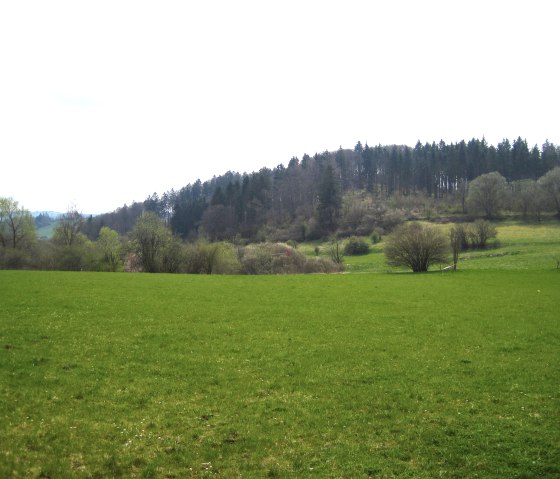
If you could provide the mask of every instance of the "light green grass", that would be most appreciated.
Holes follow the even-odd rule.
[[[435,478],[538,478],[560,476],[559,326],[558,319],[560,273],[549,271],[462,271],[455,274],[385,274],[237,277],[95,273],[0,272],[0,477],[103,478],[109,477],[324,478]]]
[[[58,224],[58,221],[53,221],[52,223],[46,226],[40,227],[42,228],[37,228],[36,233],[38,238],[43,239],[50,239],[54,236],[54,232]]]
[[[489,269],[508,270],[551,269],[555,268],[560,257],[560,223],[556,220],[550,220],[546,222],[531,224],[521,222],[509,221],[496,222],[497,234],[496,240],[491,240],[488,249],[480,250],[472,250],[461,253],[458,266],[459,270],[485,270]],[[368,255],[358,256],[344,256],[346,271],[351,273],[405,271],[405,268],[388,267],[383,253],[384,239],[379,243],[371,246],[371,250]],[[315,242],[308,244],[303,244],[297,247],[306,254],[312,255],[314,247],[318,245],[320,249],[320,255],[329,256],[329,242],[321,243]],[[446,233],[452,225],[447,224],[436,226]],[[441,265],[434,265],[431,270],[439,270]]]

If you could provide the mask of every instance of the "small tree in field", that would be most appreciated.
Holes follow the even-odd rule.
[[[428,270],[429,266],[433,264],[446,262],[448,258],[448,241],[445,235],[435,227],[425,226],[419,223],[412,222],[401,225],[388,237],[384,251],[386,258],[388,264],[392,266],[405,266],[409,268],[414,272],[424,272]]]
[[[452,254],[453,260],[453,271],[456,271],[459,257],[459,254],[463,248],[463,245],[466,240],[466,233],[464,227],[461,225],[456,225],[451,228],[449,232],[449,236]]]
[[[484,220],[476,220],[469,228],[468,235],[470,239],[470,243],[471,247],[476,248],[486,248],[488,240],[497,236],[497,231],[494,225]]]

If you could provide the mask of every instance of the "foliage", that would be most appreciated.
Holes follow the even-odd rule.
[[[526,217],[531,215],[535,216],[538,220],[542,220],[542,212],[547,209],[547,196],[542,186],[536,181],[532,179],[527,179],[523,180],[519,180],[511,184],[511,200],[510,209],[514,211],[519,211]]]
[[[145,272],[175,272],[178,265],[176,261],[177,246],[170,232],[159,218],[153,212],[145,212],[137,221],[131,235],[133,242],[133,250],[137,256],[142,267]]]
[[[349,256],[356,255],[364,255],[368,253],[370,249],[369,245],[366,240],[354,236],[345,241],[344,247],[344,254]]]
[[[376,229],[377,230],[374,230],[370,237],[372,244],[376,244],[380,242],[382,239],[382,234],[380,230]]]
[[[33,219],[29,211],[24,208],[19,206],[19,203],[11,198],[0,197],[0,247],[17,249],[16,248],[24,249],[29,248],[34,244],[36,238],[36,233]]]
[[[83,233],[78,233],[74,238],[71,245],[60,244],[54,243],[53,255],[51,265],[51,269],[66,271],[94,271],[98,269],[99,257],[95,244],[88,239]]]
[[[90,273],[0,272],[0,308],[2,400],[0,404],[2,448],[0,477],[204,477],[223,478],[302,477],[327,478],[395,477],[434,478],[558,477],[560,473],[557,444],[560,407],[558,399],[558,293],[560,274],[550,271],[466,271],[452,275],[330,275],[254,277],[203,277]]]
[[[410,268],[414,272],[426,272],[430,266],[437,263],[446,263],[448,256],[448,246],[446,237],[440,230],[435,227],[429,226],[414,222],[410,222],[397,227],[393,233],[387,237],[384,251],[386,258],[388,264],[392,266],[404,266]]]
[[[83,243],[84,240],[82,230],[84,223],[84,219],[81,213],[75,208],[71,208],[65,214],[61,216],[54,231],[53,240],[57,245],[69,247],[77,243]]]
[[[450,244],[452,253],[453,266],[453,270],[456,271],[459,258],[459,254],[463,248],[464,243],[466,235],[464,228],[460,225],[455,225],[450,228],[449,233]]]
[[[437,217],[448,205],[454,205],[455,211],[466,214],[468,187],[483,175],[496,171],[511,184],[521,180],[534,180],[560,165],[560,148],[546,141],[540,150],[536,145],[531,150],[523,139],[518,138],[512,142],[505,140],[495,146],[477,139],[455,143],[417,143],[414,147],[389,145],[372,147],[366,144],[357,149],[340,149],[290,159],[287,168],[282,164],[273,169],[263,168],[256,172],[242,174],[230,171],[204,182],[199,180],[176,191],[172,189],[160,196],[154,193],[143,202],[120,208],[114,212],[87,219],[83,231],[91,240],[96,239],[101,226],[109,226],[123,235],[130,231],[139,215],[148,210],[159,216],[175,235],[192,242],[201,237],[210,240],[229,240],[238,235],[249,241],[263,240],[276,241],[321,239],[336,233],[344,237],[353,235],[368,236],[376,226],[389,232],[403,220]],[[493,218],[500,209],[487,211],[471,195],[470,210]],[[518,198],[507,204],[505,194],[499,206],[526,209],[526,205],[514,206]],[[534,206],[537,217],[541,207],[538,202]]]
[[[469,246],[473,248],[485,248],[489,239],[497,237],[497,231],[495,226],[491,223],[487,221],[483,220],[477,220],[469,226],[467,235],[469,239]]]
[[[497,172],[492,172],[480,176],[472,181],[470,185],[467,201],[469,211],[477,213],[482,212],[487,219],[495,218],[498,214],[501,208],[505,205],[506,189],[506,180],[502,175]]]
[[[342,265],[343,263],[344,254],[341,242],[337,238],[333,238],[330,242],[330,248],[329,250],[330,258],[335,264]]]
[[[556,209],[557,212],[560,216],[560,166],[557,167],[549,171],[539,179],[538,183],[542,189],[545,193],[545,197],[551,206]]]
[[[317,215],[320,227],[325,233],[331,233],[336,230],[341,202],[340,186],[335,177],[334,167],[330,164],[327,164],[322,173],[319,188],[319,200],[317,208]]]
[[[117,232],[105,226],[103,226],[100,230],[97,243],[102,254],[101,265],[100,263],[101,270],[108,271],[116,271],[122,268],[122,260],[121,256],[122,246]]]
[[[186,245],[185,250],[185,255],[184,272],[192,274],[237,274],[241,272],[241,265],[237,255],[237,250],[235,246],[231,244],[223,242],[217,243],[209,243],[205,241],[199,241],[194,244]]]

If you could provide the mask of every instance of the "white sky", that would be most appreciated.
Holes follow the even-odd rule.
[[[417,140],[453,142],[484,137],[492,144],[520,136],[539,146],[547,139],[560,144],[560,77],[558,24],[560,3],[554,0],[497,1],[254,0],[156,1],[0,0],[0,196],[11,196],[28,209],[66,211],[72,204],[85,213],[108,212],[137,200],[232,170],[250,172],[288,162],[292,156],[353,147],[358,140],[371,144],[415,144]]]

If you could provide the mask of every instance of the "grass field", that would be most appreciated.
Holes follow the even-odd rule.
[[[458,273],[398,274],[358,274],[252,277],[0,271],[0,478],[214,477],[219,478],[475,478],[560,478],[560,328],[558,319],[560,272],[543,260],[530,270],[470,267],[486,260],[471,258]],[[521,239],[510,247],[523,252],[511,257],[535,254],[534,240]],[[541,255],[550,253],[542,244]]]
[[[560,227],[556,221],[532,226],[511,221],[498,223],[498,243],[489,249],[462,253],[457,273],[404,274],[385,265],[381,242],[366,256],[346,257],[348,275],[244,277],[0,271],[0,478],[212,477],[423,478],[560,478],[560,328],[558,319],[560,276],[555,264],[560,255]],[[299,246],[310,255],[316,243]],[[327,244],[320,244],[321,254],[327,254]]]
[[[545,222],[532,224],[516,221],[506,221],[496,222],[497,238],[490,242],[490,248],[483,250],[473,250],[462,253],[459,260],[459,270],[468,270],[494,269],[501,270],[530,270],[555,268],[557,263],[560,259],[560,223],[556,220],[550,220]],[[383,242],[371,246],[371,251],[368,255],[360,256],[344,256],[347,271],[353,273],[362,272],[398,272],[406,270],[387,266],[383,252]],[[300,245],[300,250],[309,255],[313,255],[315,246],[319,246],[321,255],[329,256],[329,242],[314,243]],[[440,225],[439,227],[446,233],[451,225]],[[438,265],[433,265],[432,270],[440,269]]]

